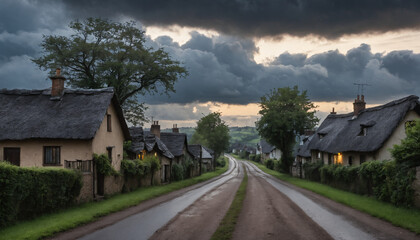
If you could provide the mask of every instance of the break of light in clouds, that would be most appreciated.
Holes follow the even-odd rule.
[[[414,0],[402,1],[344,1],[339,4],[333,4],[322,0],[280,1],[275,0],[261,1],[185,1],[181,2],[122,0],[117,4],[110,1],[74,0],[51,1],[47,0],[27,1],[4,0],[0,2],[0,88],[46,88],[50,86],[47,73],[38,69],[30,60],[42,54],[41,43],[42,35],[69,35],[68,23],[77,18],[100,17],[122,22],[130,20],[136,21],[138,27],[146,31],[146,46],[165,49],[172,58],[181,61],[190,73],[187,78],[179,80],[175,85],[176,94],[139,97],[150,107],[146,114],[152,116],[168,128],[175,122],[180,126],[194,126],[197,120],[211,111],[220,111],[229,125],[252,126],[258,117],[258,100],[273,88],[297,85],[303,90],[308,90],[308,96],[319,106],[317,116],[322,119],[334,108],[339,113],[352,112],[352,102],[357,93],[355,82],[370,83],[365,92],[368,106],[385,103],[412,94],[420,96],[420,2]]]

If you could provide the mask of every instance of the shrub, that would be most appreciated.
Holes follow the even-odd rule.
[[[161,168],[160,163],[159,157],[151,155],[146,155],[143,160],[146,167],[151,174],[151,185],[155,184],[154,183],[153,178],[154,180],[154,173],[160,169]]]
[[[320,169],[323,165],[323,163],[322,161],[318,161],[313,163],[311,162],[306,162],[303,164],[303,168],[305,172],[305,178],[314,181],[321,181],[321,178]]]
[[[176,181],[183,180],[184,178],[184,169],[182,165],[180,164],[174,163],[172,166],[172,171],[171,176],[174,181]]]
[[[256,154],[255,156],[255,160],[253,161],[257,162],[260,162],[261,160],[261,154]]]
[[[221,156],[217,159],[216,164],[216,166],[219,167],[224,167],[226,164],[227,158],[222,156]]]
[[[240,151],[239,154],[239,158],[243,159],[247,159],[247,152],[245,151]]]
[[[106,176],[115,175],[119,175],[119,173],[112,167],[111,162],[107,155],[103,154],[99,155],[98,154],[94,154],[93,159],[95,163],[96,167],[96,170],[100,173]]]
[[[121,165],[121,169],[122,169],[125,176],[129,176],[133,177],[135,176],[142,177],[148,174],[150,170],[150,166],[148,166],[148,163],[146,163],[143,161],[139,159],[135,159],[137,160],[122,160]]]
[[[274,169],[274,160],[272,159],[267,159],[265,162],[266,167],[272,170]]]
[[[0,162],[0,227],[8,225],[18,220],[28,219],[46,213],[53,212],[59,209],[68,207],[72,205],[80,192],[82,185],[81,173],[73,170],[54,168],[27,168],[14,166],[4,162]]]
[[[278,171],[279,172],[283,172],[282,165],[282,164],[281,160],[274,160],[274,170]]]
[[[255,161],[255,159],[256,155],[254,154],[250,154],[249,156],[249,160],[254,161]]]

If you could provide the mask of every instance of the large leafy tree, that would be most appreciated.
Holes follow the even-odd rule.
[[[408,124],[406,130],[407,137],[400,142],[402,143],[398,145],[394,145],[392,149],[391,148],[391,153],[394,159],[399,163],[404,163],[410,166],[420,166],[420,120],[410,122],[413,124]]]
[[[203,117],[197,122],[197,126],[193,135],[191,139],[191,143],[200,144],[207,147],[211,149],[215,152],[215,159],[217,159],[224,151],[228,149],[230,136],[229,133],[229,128],[226,124],[221,118],[221,112],[215,112],[207,115]]]
[[[67,80],[67,84],[73,87],[84,88],[91,88],[114,87],[116,93],[128,121],[136,125],[145,119],[144,112],[145,108],[144,104],[138,101],[138,97],[146,94],[165,93],[174,92],[174,84],[178,78],[187,76],[186,68],[180,66],[180,62],[171,59],[167,52],[162,49],[155,50],[144,46],[144,32],[136,27],[134,22],[118,23],[96,18],[90,18],[84,21],[76,21],[69,24],[74,33],[70,37],[62,36],[45,36],[41,45],[45,52],[43,56],[33,60],[41,69],[53,71],[59,66]]]
[[[261,136],[269,143],[280,149],[282,153],[282,157],[281,161],[283,170],[288,172],[293,161],[292,151],[295,144],[296,136],[303,134],[306,129],[313,129],[318,122],[318,119],[315,115],[314,104],[310,102],[306,94],[306,91],[300,92],[296,86],[292,88],[286,87],[273,90],[268,94],[262,97],[260,104],[261,109],[258,113],[262,116],[256,123],[257,130]]]

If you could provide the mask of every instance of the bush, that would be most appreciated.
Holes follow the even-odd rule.
[[[255,161],[256,155],[254,154],[250,154],[249,156],[249,160],[254,161]]]
[[[112,167],[111,162],[107,155],[103,154],[99,155],[98,154],[94,154],[93,159],[95,163],[96,167],[96,170],[100,173],[106,176],[115,175],[119,175],[119,173]]]
[[[148,163],[146,163],[143,161],[139,159],[135,159],[137,160],[122,160],[121,165],[121,169],[122,169],[125,176],[136,177],[134,176],[142,177],[146,175],[150,172],[150,166],[148,166]]]
[[[216,163],[216,167],[224,167],[226,165],[227,159],[226,157],[221,156],[217,159]]]
[[[174,181],[179,181],[184,179],[184,167],[180,164],[174,163],[172,166],[172,171],[171,176]]]
[[[260,162],[261,160],[261,154],[256,154],[255,156],[255,160],[253,161],[257,162]]]
[[[53,212],[72,205],[80,192],[82,185],[81,173],[72,170],[55,168],[32,168],[18,167],[4,162],[0,162],[0,227],[8,225],[18,220],[28,219],[46,213]]]
[[[271,159],[267,159],[265,162],[266,167],[272,170],[274,170],[274,161],[276,160]]]
[[[322,161],[318,161],[313,163],[311,162],[306,162],[303,164],[303,168],[305,173],[305,178],[314,181],[321,181],[321,178],[320,169],[323,165],[323,163]]]
[[[239,158],[243,159],[247,159],[247,152],[245,151],[240,151],[239,154]]]
[[[412,187],[412,183],[415,178],[415,170],[408,164],[399,164],[395,161],[370,161],[356,167],[336,165],[325,165],[317,169],[316,164],[307,164],[305,170],[305,177],[312,180],[317,180],[317,170],[320,174],[320,181],[325,184],[348,191],[360,194],[365,194],[372,195],[376,198],[383,201],[389,202],[397,206],[404,206],[408,207],[413,204],[414,196],[414,190]]]

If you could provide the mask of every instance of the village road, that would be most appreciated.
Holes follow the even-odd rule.
[[[394,226],[389,223],[356,210],[309,191],[294,186],[279,180],[263,172],[250,162],[243,162],[247,167],[249,178],[247,191],[247,195],[244,201],[244,205],[234,233],[234,239],[339,239],[419,239],[415,234],[407,230]]]
[[[178,197],[148,209],[139,213],[135,214],[104,228],[91,233],[80,238],[84,240],[97,239],[106,240],[117,239],[132,240],[148,239],[159,229],[169,222],[173,218],[207,193],[241,174],[236,160],[230,157],[230,169],[219,179],[187,192]]]
[[[219,225],[229,208],[243,179],[244,174],[243,172],[242,161],[239,161],[238,175],[216,188],[207,193],[189,207],[179,214],[166,225],[154,234],[151,239],[160,240],[165,240],[169,239],[174,240],[186,240],[209,239],[217,229]]]

